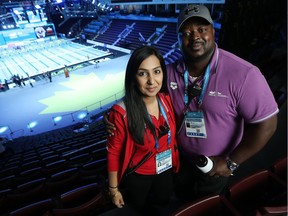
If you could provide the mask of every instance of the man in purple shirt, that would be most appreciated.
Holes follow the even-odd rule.
[[[183,198],[194,199],[212,193],[221,193],[227,184],[228,178],[239,165],[251,157],[264,147],[276,130],[278,107],[273,95],[264,77],[256,66],[218,47],[214,40],[215,32],[209,10],[203,5],[190,5],[179,14],[177,30],[179,43],[184,58],[173,64],[167,66],[169,93],[172,99],[178,127],[178,140],[182,161],[179,175],[176,179],[176,190]],[[200,154],[210,157],[214,163],[213,168],[207,175],[200,172],[194,164],[195,160]]]

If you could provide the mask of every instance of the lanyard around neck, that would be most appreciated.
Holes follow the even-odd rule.
[[[169,123],[167,115],[163,106],[158,97],[157,98],[157,99],[160,111],[164,118],[169,129],[168,134],[167,140],[168,146],[170,145],[171,141],[171,132]],[[154,127],[152,133],[153,131],[153,134],[155,138],[155,148],[158,149],[159,147],[159,142],[158,138],[156,134],[155,127]],[[150,116],[148,112],[149,121],[150,120],[153,125],[154,126],[154,125]]]
[[[199,97],[198,104],[198,108],[199,110],[201,106],[203,101],[204,96],[208,83],[210,76],[210,64],[209,64],[206,69],[205,71],[203,84],[200,96]],[[186,69],[184,73],[184,81],[185,87],[184,96],[184,100],[185,106],[187,106],[189,105],[188,84],[189,86],[188,75],[188,70]]]

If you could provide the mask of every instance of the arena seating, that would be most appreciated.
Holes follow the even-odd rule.
[[[76,188],[89,184],[93,184],[103,185],[107,177],[106,172],[106,135],[103,125],[99,125],[99,127],[93,129],[82,133],[74,134],[69,138],[44,144],[34,143],[27,149],[5,158],[1,158],[0,187],[0,216],[8,215],[10,211],[12,215],[29,215],[28,212],[41,212],[38,207],[42,206],[44,210],[47,206],[51,210],[50,199],[52,199],[54,208],[60,208],[55,203],[60,199],[60,195]],[[98,198],[91,201],[91,205],[98,203]],[[53,137],[53,132],[51,132],[50,137]],[[62,212],[62,209],[58,211]]]

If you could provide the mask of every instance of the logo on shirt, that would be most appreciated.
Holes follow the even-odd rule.
[[[170,82],[170,85],[171,89],[175,90],[176,88],[177,90],[178,86],[176,82]]]
[[[223,94],[217,91],[210,91],[209,94],[209,96],[220,97],[224,97],[228,98],[229,97],[225,95],[221,95]]]

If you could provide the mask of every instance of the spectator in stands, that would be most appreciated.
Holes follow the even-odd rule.
[[[66,65],[64,67],[64,73],[66,78],[70,77],[69,76],[69,71]]]
[[[25,72],[27,76],[29,83],[32,88],[34,87],[31,81],[30,76],[27,72]]]
[[[94,60],[95,66],[95,68],[98,68],[99,66],[99,60]]]
[[[0,78],[0,89],[1,91],[5,91],[5,87],[3,83],[2,85],[2,80]]]
[[[1,82],[0,84],[0,89],[1,91],[5,91],[5,87]]]
[[[9,84],[7,79],[3,80],[5,81],[5,89],[8,90],[9,90]]]
[[[167,66],[167,82],[174,109],[178,132],[177,139],[180,149],[181,167],[175,182],[177,194],[186,201],[210,194],[219,194],[224,192],[229,178],[233,174],[240,164],[246,161],[262,149],[273,135],[277,127],[277,119],[278,107],[268,84],[258,68],[250,63],[226,51],[219,48],[215,42],[215,32],[209,10],[203,5],[189,5],[179,14],[177,30],[180,48],[183,54],[183,59]],[[208,174],[204,174],[199,171],[193,162],[199,155],[209,156],[214,162],[213,168]],[[195,128],[189,128],[187,123],[195,124]]]
[[[20,80],[20,82],[24,85],[22,86],[26,86],[25,81],[23,75]]]
[[[47,72],[47,76],[50,82],[52,82],[52,73],[51,72]]]
[[[125,95],[124,99],[113,106],[109,115],[109,119],[116,127],[115,135],[108,137],[107,145],[108,153],[108,180],[110,196],[113,202],[118,208],[122,208],[124,204],[124,200],[118,187],[125,175],[125,186],[127,189],[127,198],[132,207],[145,215],[150,207],[168,204],[173,182],[173,171],[177,172],[179,168],[179,163],[178,150],[176,142],[176,128],[173,109],[167,89],[166,80],[167,74],[164,60],[159,51],[152,47],[148,46],[137,48],[130,57],[126,70],[125,85]]]
[[[12,78],[11,78],[14,83],[18,86],[22,88],[23,88],[22,83],[21,85],[21,80],[19,76],[20,75],[13,75]]]

